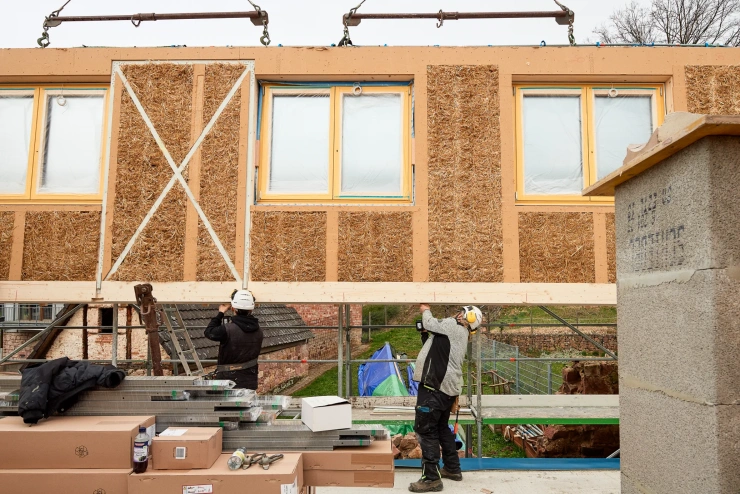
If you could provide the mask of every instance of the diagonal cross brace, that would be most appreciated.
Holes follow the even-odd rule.
[[[573,325],[549,309],[544,306],[537,306],[542,310],[569,328],[594,345],[606,354],[615,360],[618,360],[617,355],[612,352],[592,338],[587,335],[581,331]]]
[[[120,78],[133,102],[151,133],[173,172],[173,176],[163,190],[148,212],[105,278],[107,281],[117,271],[135,243],[139,236],[164,200],[176,181],[180,182],[187,196],[193,205],[218,250],[227,264],[236,281],[241,282],[241,278],[237,272],[234,265],[197,201],[181,173],[188,164],[199,147],[239,88],[251,68],[247,66],[228,94],[191,148],[178,168],[132,88],[119,66],[114,71]]]

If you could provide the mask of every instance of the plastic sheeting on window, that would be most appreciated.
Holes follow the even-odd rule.
[[[401,181],[403,166],[403,99],[400,93],[371,93],[358,96],[351,94],[343,94],[342,109],[341,194],[345,196],[366,196],[371,195],[398,196],[402,194]]]
[[[270,166],[268,190],[271,193],[329,193],[329,181],[328,177],[329,163],[330,115],[330,94],[307,94],[305,95],[274,95],[272,102],[272,119],[270,153]]]
[[[33,92],[9,96],[0,95],[0,194],[12,194],[25,193],[28,168],[28,163],[33,115],[33,105],[34,101]]]
[[[104,113],[104,97],[103,92],[89,95],[65,95],[61,99],[59,94],[48,94],[46,98],[46,122],[43,159],[38,189],[42,193],[51,193],[94,194],[99,191],[101,158],[102,132]]]
[[[583,185],[582,129],[580,95],[524,95],[522,113],[523,127],[524,189],[526,195],[580,195]]]
[[[615,97],[597,94],[594,98],[594,120],[596,151],[596,164],[597,180],[601,179],[622,166],[629,145],[646,143],[649,139],[653,130],[652,96],[646,95],[632,95],[620,93]]]

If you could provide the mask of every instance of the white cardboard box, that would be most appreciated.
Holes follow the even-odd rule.
[[[302,410],[301,415],[303,423],[315,432],[333,430],[350,429],[352,426],[352,413],[351,404],[345,399],[335,396],[322,396],[318,397],[302,398]]]

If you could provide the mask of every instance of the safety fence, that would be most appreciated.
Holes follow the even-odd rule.
[[[493,340],[486,339],[481,341],[481,356],[483,373],[498,376],[510,382],[508,388],[512,394],[554,394],[562,384],[562,363],[532,358],[520,355],[519,347],[510,345]]]

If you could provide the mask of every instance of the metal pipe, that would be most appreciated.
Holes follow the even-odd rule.
[[[343,373],[342,364],[343,357],[342,348],[343,344],[342,337],[343,322],[342,317],[343,313],[342,308],[342,304],[337,305],[338,325],[338,330],[337,367],[338,375],[337,379],[338,391],[338,396],[342,396],[343,391],[342,384],[342,371]]]
[[[473,19],[504,19],[527,18],[560,18],[567,19],[569,16],[568,12],[560,10],[558,11],[533,11],[525,12],[521,11],[507,12],[445,12],[441,11],[433,13],[353,13],[350,18],[349,14],[344,14],[343,19],[349,26],[356,26],[364,19],[372,20],[387,19],[433,19],[446,21],[450,20]]]
[[[558,315],[543,305],[538,307],[552,317],[556,319],[569,328],[594,345],[606,354],[610,356],[613,360],[617,360],[617,356],[612,352],[592,338],[587,335]]]
[[[482,419],[481,415],[482,407],[482,379],[481,368],[482,364],[481,359],[482,347],[480,341],[480,332],[476,332],[475,337],[476,347],[476,357],[477,361],[476,363],[477,385],[477,398],[476,423],[478,435],[477,436],[477,457],[482,459]]]
[[[111,330],[112,334],[112,359],[111,363],[113,366],[117,366],[118,357],[117,352],[118,354],[118,304],[115,302],[112,306],[113,317]]]
[[[212,12],[190,13],[171,13],[167,14],[145,13],[140,13],[129,15],[84,16],[58,16],[52,17],[45,23],[50,27],[54,27],[59,25],[64,22],[116,21],[127,21],[136,22],[166,20],[192,20],[215,19],[224,19],[247,18],[252,20],[255,25],[262,25],[263,20],[268,20],[268,16],[266,11],[238,11],[236,12]]]
[[[38,333],[21,345],[0,359],[0,365],[9,360],[12,356],[16,354],[51,331],[56,325],[66,320],[79,310],[85,304],[78,304],[73,309],[58,317],[53,321],[42,331]]]
[[[346,334],[345,336],[347,349],[345,373],[346,395],[345,393],[346,398],[351,396],[352,381],[351,362],[351,330],[348,328],[351,321],[350,305],[345,304],[345,321],[347,325]]]

